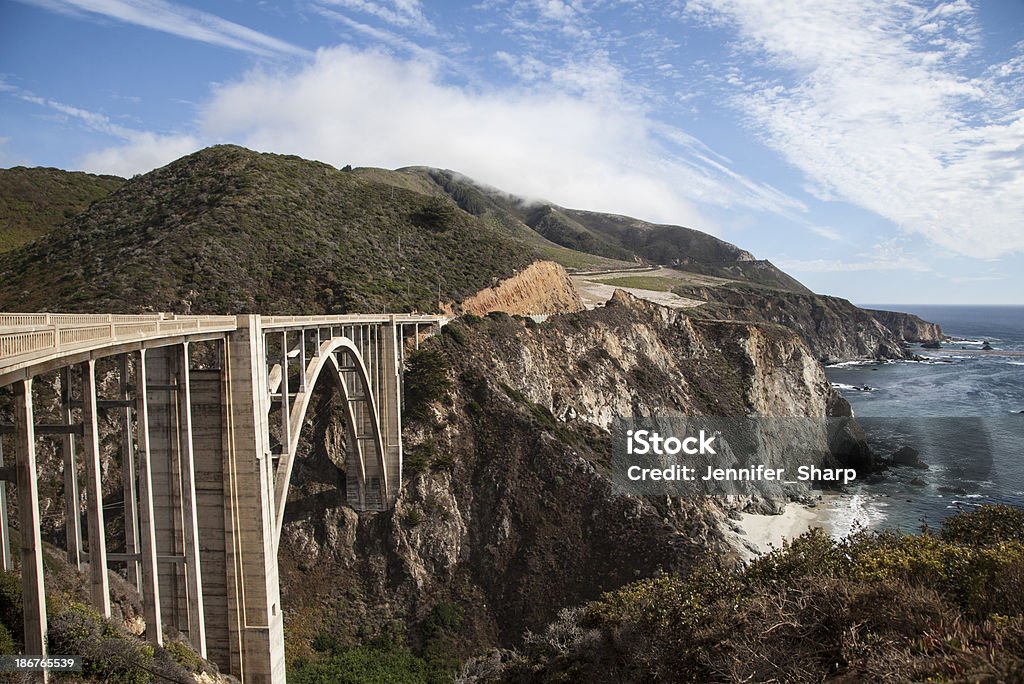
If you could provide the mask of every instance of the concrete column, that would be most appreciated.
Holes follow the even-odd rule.
[[[62,444],[66,543],[68,562],[77,569],[81,569],[82,535],[80,517],[80,496],[78,483],[77,464],[74,434],[67,433],[62,436]],[[73,423],[73,417],[71,405],[70,368],[65,367],[61,369],[61,413],[64,423],[69,425]]]
[[[14,406],[16,471],[17,479],[21,549],[22,595],[24,626],[24,654],[29,655],[46,655],[46,637],[47,627],[45,605],[42,548],[36,466],[34,419],[32,400],[32,380],[28,379],[14,384],[15,399]],[[44,671],[43,680],[47,678]]]
[[[138,554],[140,546],[138,519],[138,498],[134,443],[131,435],[132,421],[132,408],[126,405],[120,412],[122,443],[122,479],[124,502],[125,549],[127,554]],[[126,402],[129,398],[128,392],[129,378],[128,355],[123,354],[119,360],[119,399]],[[128,581],[141,591],[140,574],[140,560],[128,560],[127,565],[127,573]]]
[[[281,358],[282,377],[280,390],[281,394],[281,430],[282,456],[287,457],[291,440],[290,417],[290,400],[288,342],[288,331],[282,331],[281,344],[282,349]]]
[[[238,670],[231,671],[246,684],[283,684],[285,680],[283,622],[280,604],[276,542],[276,518],[272,460],[269,447],[265,351],[259,315],[238,316],[238,328],[229,338],[227,357],[228,391],[225,404],[229,415],[229,443],[225,478],[227,559],[229,592],[229,624],[239,632]]]
[[[139,446],[138,454],[139,510],[141,562],[142,603],[146,627],[146,636],[149,641],[163,645],[163,630],[160,612],[160,595],[157,574],[157,559],[154,502],[152,491],[151,454],[149,432],[147,373],[147,352],[143,349],[139,354],[136,388],[137,400],[138,442]]]
[[[382,385],[378,402],[381,419],[380,425],[382,440],[384,445],[388,487],[386,503],[389,508],[394,505],[402,482],[401,476],[403,455],[401,430],[402,424],[401,368],[399,356],[403,342],[400,337],[399,327],[392,323],[381,327],[380,332],[382,340],[380,347],[379,362],[382,369]]]
[[[13,569],[9,533],[9,526],[7,506],[7,480],[0,480],[0,561],[3,571],[9,571]],[[4,457],[3,438],[0,436],[0,467],[4,467]]]
[[[233,648],[230,642],[232,632],[237,636],[241,630],[237,624],[233,630],[229,629],[228,591],[225,543],[226,501],[224,484],[227,419],[223,400],[225,393],[225,376],[220,370],[195,370],[190,372],[190,388],[192,411],[196,500],[199,539],[202,557],[202,584],[206,639],[208,658],[217,663],[223,672],[238,672],[238,663],[232,661],[232,652],[241,653],[240,645],[236,643]]]
[[[111,616],[104,521],[98,425],[97,390],[95,376],[95,359],[81,364],[82,380],[81,384],[84,431],[84,453],[86,469],[86,483],[90,578],[91,594],[94,605],[106,618]]]
[[[180,419],[178,401],[181,388],[177,381],[178,355],[173,347],[161,347],[147,351],[147,374],[150,463],[157,556],[184,556],[184,521],[182,515],[182,485],[180,455]],[[187,588],[184,564],[160,560],[157,568],[163,625],[185,632],[189,630]]]
[[[182,489],[182,514],[184,521],[184,548],[187,591],[189,639],[195,649],[205,658],[207,654],[198,524],[196,505],[196,492],[193,437],[191,390],[188,343],[186,342],[179,347],[178,399],[179,405],[180,430]]]

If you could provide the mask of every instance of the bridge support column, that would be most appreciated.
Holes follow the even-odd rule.
[[[78,482],[77,463],[74,434],[68,433],[62,436],[63,475],[64,491],[66,545],[68,562],[76,569],[81,569],[82,536],[80,514],[80,498]],[[61,369],[61,410],[64,423],[69,426],[74,422],[71,404],[70,370],[67,366]]]
[[[29,655],[45,655],[47,624],[45,605],[42,549],[35,447],[34,414],[32,402],[32,380],[28,379],[14,384],[15,399],[14,406],[16,471],[19,511],[19,529],[21,549],[22,596],[24,630],[24,654]],[[46,682],[47,676],[44,670],[42,678]]]
[[[238,327],[227,343],[227,371],[228,383],[226,401],[229,446],[225,466],[226,531],[229,621],[232,632],[232,650],[238,649],[239,670],[233,670],[236,657],[232,657],[232,672],[246,684],[283,684],[285,680],[283,621],[280,605],[276,541],[276,509],[268,427],[268,392],[265,369],[266,349],[258,315],[238,316]]]
[[[120,423],[122,439],[122,479],[124,503],[125,550],[128,555],[138,554],[140,549],[136,459],[131,433],[132,421],[132,408],[126,404],[120,411]],[[128,355],[123,353],[119,360],[119,400],[128,402],[129,371]],[[130,559],[127,563],[127,580],[141,592],[140,571],[140,561]]]
[[[147,376],[150,461],[156,547],[158,560],[157,573],[161,603],[161,619],[165,627],[169,625],[182,632],[189,632],[187,593],[184,565],[182,502],[182,488],[179,395],[183,389],[178,381],[176,370],[177,360],[174,347],[161,347],[147,351],[146,372]]]
[[[400,329],[393,321],[389,324],[380,326],[379,333],[381,338],[380,351],[381,384],[378,399],[379,412],[381,416],[380,427],[385,454],[388,488],[386,495],[386,507],[390,508],[395,503],[401,483],[402,453],[401,417],[402,399],[400,377],[402,372],[399,355],[403,343],[400,336]]]
[[[138,460],[139,506],[142,599],[147,639],[159,645],[163,645],[163,630],[160,609],[161,603],[157,570],[157,555],[152,470],[152,451],[150,445],[150,435],[147,372],[147,352],[143,349],[139,354],[137,377]]]
[[[94,606],[98,608],[104,616],[109,618],[111,614],[103,506],[98,423],[97,392],[95,373],[95,360],[89,360],[81,365],[85,458],[87,486],[87,514],[91,595]]]
[[[7,480],[0,480],[0,563],[4,572],[12,570],[13,567],[9,534],[9,525],[7,507]],[[0,436],[0,469],[4,466],[4,455],[3,440]]]
[[[181,497],[183,526],[189,638],[193,646],[203,657],[207,657],[205,621],[196,499],[195,460],[193,433],[191,384],[189,364],[190,360],[187,341],[178,348],[178,403],[181,464]]]

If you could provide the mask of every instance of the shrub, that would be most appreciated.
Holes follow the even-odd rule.
[[[411,419],[426,419],[431,404],[440,400],[450,388],[451,382],[448,377],[449,367],[446,357],[437,349],[421,349],[410,354],[407,359],[404,381],[405,395],[405,415]]]
[[[203,662],[200,656],[196,653],[187,645],[180,641],[170,641],[165,644],[164,648],[170,656],[176,663],[190,672],[195,673],[200,673],[203,669]]]
[[[607,594],[578,611],[563,611],[547,630],[524,640],[524,660],[507,666],[505,680],[554,681],[767,681],[812,682],[835,679],[846,681],[1018,681],[1024,663],[1019,655],[1024,649],[1024,544],[1020,540],[1019,512],[998,506],[950,518],[940,534],[903,535],[895,532],[860,532],[838,542],[816,529],[743,567],[729,568],[707,562],[687,576],[666,575],[638,581]]]
[[[17,644],[23,640],[23,622],[21,584],[20,576],[13,572],[0,572],[0,625],[4,626]]]
[[[288,674],[288,681],[293,684],[365,684],[369,682],[385,682],[389,684],[425,684],[431,681],[426,663],[406,650],[399,648],[376,648],[361,646],[341,650],[329,656],[312,662],[298,663]]]
[[[950,517],[944,521],[940,534],[941,538],[948,541],[979,545],[990,545],[1005,541],[1015,541],[1024,542],[1024,510],[1005,505],[995,505],[983,507],[971,512]]]
[[[194,678],[173,658],[189,648],[183,644],[169,644],[169,650],[158,650],[129,634],[88,606],[75,602],[57,606],[48,620],[48,632],[49,652],[57,654],[77,654],[83,656],[83,675],[96,680],[118,684],[145,684],[153,681],[191,683]],[[192,654],[196,662],[201,667],[198,657]]]

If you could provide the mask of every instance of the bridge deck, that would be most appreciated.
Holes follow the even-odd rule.
[[[162,313],[135,315],[107,314],[0,313],[0,386],[73,362],[119,353],[149,346],[172,344],[184,338],[193,341],[213,338],[236,331],[239,325],[237,317],[205,315],[190,316]],[[349,325],[386,324],[413,325],[432,325],[445,322],[443,316],[423,314],[353,314],[324,316],[265,316],[259,321],[263,330],[283,331]]]

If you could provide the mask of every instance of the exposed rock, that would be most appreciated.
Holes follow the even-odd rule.
[[[707,304],[689,310],[691,315],[698,317],[770,322],[786,326],[800,333],[816,357],[826,362],[859,359],[905,359],[913,355],[901,345],[902,340],[868,311],[860,309],[845,299],[814,294],[757,288],[736,283],[714,287],[679,287],[672,291],[678,295],[707,302]]]
[[[892,454],[891,459],[894,464],[899,465],[915,465],[919,459],[919,452],[912,447],[904,446]]]
[[[921,478],[916,477],[909,481],[910,485],[918,487],[923,487],[928,484]]]
[[[515,275],[503,280],[494,287],[486,288],[460,303],[462,311],[479,315],[483,315],[492,311],[502,311],[506,313],[526,315],[531,314],[560,313],[579,311],[584,308],[584,304],[564,268],[555,262],[547,261],[537,261]]]
[[[912,447],[904,446],[892,454],[890,458],[892,463],[895,465],[909,466],[921,469],[926,469],[930,468],[927,464],[920,460],[918,451]]]
[[[900,339],[906,342],[940,342],[945,338],[940,325],[926,321],[915,315],[907,313],[881,310],[866,309],[874,318],[891,331]]]

